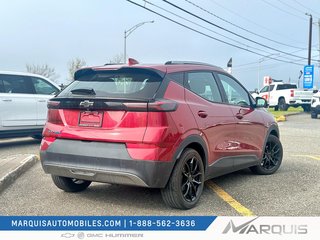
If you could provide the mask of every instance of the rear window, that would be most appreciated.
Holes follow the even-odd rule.
[[[161,83],[162,79],[157,73],[150,71],[138,69],[139,70],[119,71],[99,71],[92,74],[83,76],[73,82],[65,89],[59,94],[59,97],[74,97],[78,96],[89,95],[93,97],[112,98],[122,98],[129,99],[127,98],[140,99],[152,99],[156,93]]]
[[[283,85],[278,85],[277,88],[277,90],[294,89],[297,89],[297,86],[294,84],[281,84]]]

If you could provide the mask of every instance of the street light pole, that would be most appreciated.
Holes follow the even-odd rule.
[[[144,21],[146,22],[142,22],[135,25],[129,29],[124,31],[124,63],[126,63],[126,41],[128,36],[135,30],[141,26],[147,23],[154,23],[154,21]]]
[[[307,13],[304,14],[310,17],[309,24],[309,39],[308,54],[308,65],[311,65],[311,53],[312,37],[312,23],[313,19],[311,14]]]

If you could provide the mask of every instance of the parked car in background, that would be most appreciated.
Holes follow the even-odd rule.
[[[311,118],[317,118],[320,113],[320,91],[317,92],[317,93],[313,95],[311,103]]]
[[[301,106],[305,112],[309,112],[311,108],[311,100],[314,93],[312,89],[311,90],[297,89],[297,84],[278,82],[272,82],[271,84],[263,87],[259,93],[259,96],[264,98],[267,100],[270,107],[274,107],[275,111],[279,110],[286,111],[290,106],[297,107]]]
[[[28,73],[12,72],[0,71],[0,138],[22,137],[26,136],[30,136],[41,139],[43,127],[46,121],[47,115],[47,101],[59,92],[59,86],[45,77],[39,75]]]
[[[169,62],[157,65],[133,64],[127,64],[85,68],[75,72],[75,80],[59,94],[48,102],[48,119],[43,132],[44,137],[41,142],[40,155],[42,166],[45,172],[52,175],[53,182],[59,188],[68,192],[77,192],[85,190],[92,182],[100,182],[130,185],[153,188],[160,188],[164,202],[173,208],[188,209],[196,205],[202,193],[205,180],[248,167],[255,173],[264,175],[275,173],[281,164],[283,152],[277,124],[272,115],[265,110],[266,100],[262,98],[253,99],[250,94],[237,80],[222,69],[208,64],[187,62]]]

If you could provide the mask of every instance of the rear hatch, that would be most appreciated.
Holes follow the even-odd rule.
[[[87,70],[84,74],[78,74],[78,78],[74,81],[56,97],[51,100],[48,104],[48,120],[43,134],[47,137],[63,138],[96,141],[129,142],[142,142],[143,138],[148,122],[148,111],[153,107],[157,107],[155,97],[163,78],[163,73],[147,69],[131,68],[126,67],[115,70],[100,70],[96,71],[91,69]]]

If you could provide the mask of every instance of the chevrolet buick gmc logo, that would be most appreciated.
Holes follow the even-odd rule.
[[[79,105],[85,108],[87,108],[91,106],[93,106],[94,102],[90,102],[89,100],[87,100],[80,102],[80,104]]]

